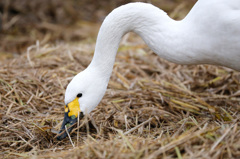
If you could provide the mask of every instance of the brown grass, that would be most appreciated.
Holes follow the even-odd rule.
[[[77,156],[83,158],[204,158],[237,158],[240,154],[240,139],[239,115],[240,101],[239,97],[240,79],[240,73],[226,68],[206,65],[192,66],[182,66],[164,61],[147,48],[141,40],[133,34],[128,34],[120,48],[106,95],[98,107],[88,116],[81,121],[81,127],[77,136],[77,128],[71,134],[71,138],[74,144],[74,149],[68,138],[62,141],[54,140],[55,130],[59,130],[63,116],[63,99],[65,89],[71,78],[88,65],[92,57],[94,46],[83,41],[77,45],[58,44],[54,45],[37,45],[29,47],[29,52],[16,59],[5,62],[0,70],[1,76],[0,80],[1,122],[1,154],[6,158],[38,156],[45,158],[65,158]]]
[[[76,43],[67,44],[63,42],[54,44],[38,43],[29,47],[25,53],[9,60],[1,61],[0,74],[0,127],[0,153],[2,158],[167,158],[238,158],[240,154],[240,90],[240,73],[230,69],[221,67],[206,65],[191,66],[177,65],[161,59],[148,48],[139,37],[132,33],[126,35],[122,41],[107,91],[100,105],[90,114],[80,121],[79,129],[75,128],[70,135],[73,143],[67,138],[60,142],[55,139],[56,133],[60,128],[64,111],[63,99],[66,86],[74,76],[89,65],[94,51],[95,39],[90,37]],[[176,16],[177,11],[173,11],[171,16]]]

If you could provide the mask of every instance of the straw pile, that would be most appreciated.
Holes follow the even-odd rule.
[[[95,43],[95,37],[82,40],[77,43],[66,44],[66,43],[47,44],[41,41],[27,48],[26,52],[16,58],[12,58],[1,62],[0,73],[0,153],[2,158],[180,158],[238,158],[240,154],[240,90],[240,73],[230,69],[221,67],[206,65],[191,66],[177,65],[166,61],[160,58],[150,50],[139,37],[132,33],[126,35],[121,43],[107,91],[102,101],[96,109],[80,121],[80,125],[71,134],[71,139],[67,138],[62,141],[56,141],[56,133],[60,128],[64,112],[64,94],[66,86],[76,74],[86,68],[92,59]]]
[[[94,48],[94,43],[91,45],[85,42],[73,45],[60,44],[43,46],[39,44],[29,47],[27,53],[18,58],[4,62],[0,70],[1,74],[0,83],[1,119],[1,154],[6,158],[37,156],[49,158],[67,157],[96,158],[121,158],[126,157],[135,158],[156,158],[154,157],[177,158],[233,158],[240,155],[240,129],[239,125],[240,91],[240,73],[226,68],[206,65],[192,66],[183,66],[170,63],[161,59],[146,47],[141,40],[133,34],[128,34],[124,39],[119,51],[107,92],[99,106],[88,116],[81,121],[80,130],[75,129],[71,135],[73,146],[68,138],[62,141],[55,140],[55,130],[59,130],[63,116],[63,99],[65,89],[71,78],[88,65],[93,54]]]

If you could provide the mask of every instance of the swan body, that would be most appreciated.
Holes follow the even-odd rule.
[[[240,0],[199,0],[188,14],[183,20],[179,21],[172,20],[164,11],[150,4],[142,3],[131,3],[115,9],[106,17],[100,29],[97,39],[94,56],[89,66],[83,71],[74,77],[67,87],[65,95],[65,104],[67,105],[76,99],[77,94],[81,92],[82,96],[78,99],[80,110],[84,114],[89,113],[98,105],[105,93],[115,60],[118,47],[121,39],[126,33],[131,31],[137,33],[153,51],[161,57],[169,61],[179,64],[211,64],[225,66],[240,71]],[[72,110],[67,110],[65,114]]]

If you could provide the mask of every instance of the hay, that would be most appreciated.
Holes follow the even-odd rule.
[[[75,75],[87,67],[92,58],[95,45],[95,38],[84,38],[90,33],[85,30],[93,25],[90,24],[80,28],[81,36],[84,40],[77,39],[78,43],[61,43],[51,44],[49,39],[58,39],[60,36],[48,32],[44,34],[42,40],[34,45],[28,47],[23,54],[0,62],[0,118],[0,155],[4,158],[137,158],[237,158],[240,154],[240,127],[239,123],[240,117],[240,73],[227,68],[207,65],[189,66],[177,65],[161,59],[150,50],[139,37],[132,33],[125,36],[120,47],[106,94],[97,108],[90,114],[84,117],[70,135],[71,141],[68,137],[62,141],[57,141],[56,136],[63,120],[64,108],[63,101],[66,86]],[[163,9],[170,12],[171,17],[180,18],[186,13],[187,2],[176,5],[175,1],[166,1],[170,6]],[[38,27],[59,27],[46,23]],[[71,28],[64,33],[72,38],[68,33],[72,32]],[[1,41],[8,47],[9,40]],[[25,40],[32,40],[28,36]],[[161,3],[161,8],[165,7]],[[181,11],[181,15],[177,14]]]
[[[158,157],[173,158],[234,158],[240,155],[240,140],[239,115],[240,101],[239,97],[240,79],[240,73],[227,68],[206,65],[192,66],[183,66],[170,63],[160,58],[151,51],[147,47],[135,34],[128,34],[120,48],[107,91],[101,103],[89,116],[84,118],[80,123],[79,135],[77,135],[78,129],[73,130],[71,138],[75,146],[74,150],[68,138],[62,141],[55,140],[56,132],[60,127],[63,116],[63,100],[65,88],[74,75],[85,68],[90,63],[94,49],[94,44],[90,45],[84,42],[72,45],[61,44],[53,45],[45,45],[37,44],[30,47],[29,52],[15,59],[3,62],[1,69],[0,87],[1,115],[1,153],[4,158],[25,157],[36,156],[46,158],[70,157],[93,158],[154,158]]]

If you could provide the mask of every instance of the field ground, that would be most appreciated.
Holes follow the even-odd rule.
[[[166,158],[190,158],[211,158],[215,159],[222,158],[240,158],[240,73],[231,69],[208,65],[189,66],[170,63],[160,58],[152,52],[136,34],[130,33],[125,35],[121,43],[107,91],[102,101],[94,111],[82,119],[77,128],[71,134],[71,140],[67,138],[61,141],[55,140],[56,133],[60,128],[63,117],[64,109],[63,100],[66,87],[74,75],[86,68],[90,62],[94,51],[96,36],[100,23],[81,21],[72,27],[66,29],[66,35],[56,42],[60,35],[55,32],[41,33],[42,37],[36,42],[28,41],[26,48],[21,45],[21,51],[17,53],[16,48],[5,47],[0,53],[0,118],[0,155],[4,158]],[[177,9],[168,11],[169,16],[182,18],[187,12],[188,5],[182,1],[171,1]],[[5,42],[1,42],[2,46],[10,43],[13,47],[19,44],[9,37],[2,38]],[[46,23],[44,27],[57,28],[63,32],[64,28]],[[72,35],[67,35],[73,31],[77,37],[74,41]]]

